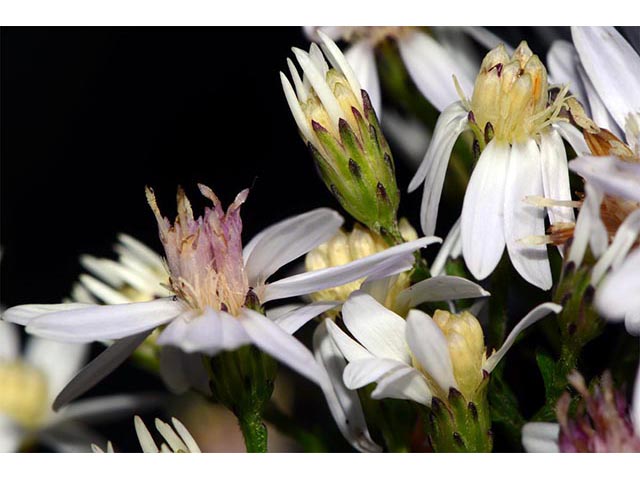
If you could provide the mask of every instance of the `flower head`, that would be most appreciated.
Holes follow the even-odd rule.
[[[202,311],[207,307],[237,315],[244,304],[249,287],[242,254],[242,222],[240,216],[240,207],[248,197],[248,189],[242,190],[225,213],[218,198],[210,188],[199,184],[200,193],[213,203],[213,208],[207,206],[203,216],[195,218],[190,203],[183,190],[179,188],[177,196],[177,206],[178,214],[173,225],[160,213],[153,190],[146,188],[146,196],[158,223],[160,238],[164,248],[170,274],[170,289],[193,309]]]

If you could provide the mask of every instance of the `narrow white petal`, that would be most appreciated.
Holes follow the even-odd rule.
[[[183,312],[185,307],[182,303],[171,298],[165,298],[147,302],[133,303],[121,305],[104,305],[43,315],[31,321],[27,327],[27,332],[36,335],[61,341],[78,342],[85,342],[109,340],[131,336],[169,322]]]
[[[413,285],[399,294],[398,299],[399,303],[407,302],[409,308],[413,308],[422,303],[443,301],[490,296],[489,292],[485,290],[479,285],[467,279],[461,277],[443,276],[434,277],[423,280]]]
[[[631,200],[640,202],[640,164],[621,160],[614,156],[581,156],[569,162],[569,168],[581,176],[600,190],[611,195],[625,198]]]
[[[149,431],[140,417],[136,415],[134,419],[135,430],[142,449],[144,453],[159,453],[159,450],[152,437]]]
[[[296,67],[293,61],[288,58],[287,60],[287,64],[289,68],[289,71],[293,80],[295,88],[295,96],[292,96],[292,99],[296,101],[306,102],[308,98],[307,91],[300,76]],[[281,71],[281,80],[283,80],[283,74]],[[284,87],[284,81],[283,84]]]
[[[370,296],[356,290],[342,306],[342,314],[345,325],[354,337],[370,352],[377,357],[392,359],[408,364],[410,360],[409,353],[404,336],[406,322],[402,317],[387,309]]]
[[[321,386],[328,380],[326,372],[316,361],[312,353],[300,342],[266,317],[254,311],[245,309],[239,319],[254,344],[262,350],[280,362]]]
[[[515,143],[511,149],[504,198],[504,235],[511,262],[516,270],[526,281],[544,290],[550,289],[552,285],[551,273],[546,245],[533,246],[523,243],[522,239],[532,236],[541,236],[545,234],[544,218],[545,210],[524,202],[527,196],[541,196],[543,192],[542,165],[539,150],[535,140],[531,139],[524,143]]]
[[[511,45],[507,43],[498,36],[493,33],[486,28],[473,26],[462,26],[461,29],[484,47],[489,50],[493,49],[500,44],[504,45],[506,50],[509,55],[513,54],[514,49]]]
[[[572,37],[584,68],[598,93],[619,126],[624,129],[627,116],[630,112],[640,112],[640,89],[638,89],[638,80],[640,76],[640,58],[628,42],[612,27],[572,27]]]
[[[78,372],[84,364],[87,358],[89,351],[89,345],[83,344],[63,343],[42,338],[31,337],[26,345],[25,360],[45,374],[48,386],[48,392],[51,402],[55,397],[72,379]]]
[[[157,430],[162,436],[166,441],[173,452],[187,452],[188,448],[182,440],[176,433],[170,425],[157,418],[155,420],[155,425]]]
[[[616,122],[607,108],[605,103],[600,96],[595,87],[591,79],[585,70],[583,65],[579,64],[577,67],[578,71],[585,89],[586,95],[588,102],[588,111],[592,120],[601,128],[605,128],[609,130],[617,136],[620,136],[624,130]]]
[[[152,249],[143,243],[129,235],[121,233],[116,236],[118,240],[132,256],[140,260],[152,268],[161,271],[165,269],[162,257]]]
[[[369,295],[379,303],[384,304],[387,298],[390,289],[394,286],[398,279],[398,275],[393,275],[389,276],[383,276],[383,278],[373,279],[366,278],[359,290]]]
[[[347,441],[357,450],[363,452],[379,452],[383,450],[371,438],[357,392],[349,389],[344,385],[342,377],[346,366],[346,362],[340,350],[333,341],[327,330],[327,323],[323,322],[316,328],[313,338],[314,353],[317,361],[327,372],[329,382],[321,386],[333,417],[340,431]]]
[[[124,362],[146,338],[151,333],[151,329],[133,336],[124,338],[116,341],[83,368],[58,394],[53,404],[52,409],[57,410],[71,402],[86,392],[102,380]]]
[[[578,155],[590,154],[590,150],[581,132],[574,126],[567,122],[559,122],[554,124],[552,128],[557,130],[560,134],[562,138],[566,140],[576,153]]]
[[[635,310],[627,311],[625,317],[625,327],[628,333],[635,336],[640,336],[640,306]]]
[[[340,302],[316,302],[288,312],[274,319],[275,323],[288,333],[293,334],[309,321],[327,311],[340,305]]]
[[[522,432],[522,443],[526,452],[531,453],[559,453],[558,441],[560,429],[558,423],[531,422],[524,425]]]
[[[345,57],[339,48],[331,38],[321,30],[316,31],[322,40],[322,49],[334,68],[335,68],[343,74],[347,80],[352,90],[356,94],[356,98],[361,102],[361,97],[359,94],[362,88],[358,77]],[[362,103],[359,104],[362,108]]]
[[[562,139],[557,131],[552,129],[546,132],[541,135],[540,153],[542,169],[542,177],[544,196],[551,199],[558,200],[572,200],[569,179],[569,173],[566,152]],[[562,222],[575,222],[575,217],[573,208],[567,207],[549,207],[548,212],[549,220],[551,224]]]
[[[405,116],[392,110],[384,110],[384,133],[392,142],[398,150],[410,163],[412,169],[419,167],[427,150],[432,138],[431,131],[427,129],[425,125],[420,122],[413,117]]]
[[[460,226],[461,222],[460,217],[451,228],[444,241],[439,251],[430,268],[430,272],[434,277],[444,273],[444,268],[448,259],[451,258],[455,259],[459,257],[461,253],[461,230]]]
[[[580,62],[577,51],[571,43],[565,40],[556,40],[552,44],[547,55],[547,66],[549,71],[549,75],[553,77],[552,83],[560,85],[568,84],[570,92],[580,101],[582,105],[585,105],[587,97],[584,85],[578,70],[578,66]]]
[[[406,367],[406,364],[393,359],[383,358],[370,358],[353,361],[349,363],[344,370],[343,380],[346,387],[353,390],[361,388],[369,384],[376,382],[384,376],[400,368]]]
[[[396,264],[398,257],[403,257],[403,261],[407,259],[409,254],[432,243],[442,241],[437,237],[424,237],[413,241],[400,244],[377,253],[351,262],[347,264],[304,273],[292,276],[266,285],[261,298],[262,302],[301,295],[345,284],[355,280],[373,275],[381,271],[388,272],[390,264]]]
[[[398,41],[398,45],[401,57],[412,79],[424,97],[436,108],[441,111],[453,102],[460,100],[453,80],[453,74],[457,78],[463,91],[470,95],[473,90],[474,78],[469,77],[466,71],[458,65],[449,54],[447,50],[434,39],[425,33],[416,30],[409,35],[401,37]]]
[[[605,317],[611,320],[622,320],[628,313],[640,311],[640,297],[638,293],[640,289],[640,250],[637,249],[628,256],[620,267],[614,271],[608,274],[596,290],[595,303],[598,310],[603,313]]]
[[[118,395],[113,395],[101,396],[78,401],[60,410],[60,416],[64,421],[71,420],[78,420],[84,422],[103,423],[130,416],[132,412],[147,410],[158,408],[164,399],[162,395],[156,394],[122,394]]]
[[[554,303],[548,302],[536,307],[527,314],[513,329],[508,336],[501,348],[492,355],[490,357],[486,362],[483,369],[489,373],[491,373],[495,367],[511,347],[520,333],[527,328],[551,313],[555,313],[557,314],[562,311],[562,307]]]
[[[20,340],[19,333],[16,326],[8,322],[0,321],[0,361],[5,361],[9,362],[18,358],[20,351]]]
[[[172,416],[172,422],[175,429],[178,433],[186,445],[189,452],[192,453],[201,453],[201,451],[195,440],[187,429],[179,420]]]
[[[602,200],[602,193],[594,188],[590,183],[585,183],[585,197],[577,219],[574,231],[573,239],[570,250],[568,260],[579,266],[582,261],[588,244],[590,244],[594,255],[598,258],[604,251],[608,244],[608,235],[600,216],[600,207]]]
[[[480,280],[486,278],[494,269],[500,260],[505,246],[504,227],[504,211],[505,189],[510,152],[510,147],[492,140],[485,148],[480,157],[471,176],[464,198],[461,219],[461,230],[463,255],[467,266],[473,275]]]
[[[425,379],[421,373],[413,367],[400,367],[379,380],[377,385],[370,395],[374,399],[379,399],[390,398],[410,400],[428,406],[431,404],[432,394]]]
[[[420,310],[410,310],[407,319],[406,340],[412,352],[422,367],[436,382],[446,395],[451,388],[457,388],[457,384],[454,376],[452,363],[447,344],[444,334],[430,316]]]
[[[10,308],[2,313],[2,319],[9,322],[25,326],[34,319],[49,313],[60,312],[64,312],[95,307],[95,304],[71,303],[63,303],[61,304],[34,304],[22,305]]]
[[[363,359],[373,358],[373,355],[339,328],[331,319],[325,319],[325,323],[330,336],[345,358],[350,362]]]
[[[616,269],[623,261],[630,250],[635,244],[640,232],[640,210],[635,210],[626,217],[619,227],[611,244],[594,266],[591,275],[591,283],[596,286],[600,280],[610,267]]]
[[[325,208],[319,208],[303,214],[288,218],[269,227],[257,235],[245,248],[243,252],[246,273],[248,277],[250,285],[255,286],[264,281],[281,267],[330,239],[340,227],[344,220],[339,214],[332,210]]]
[[[441,164],[445,163],[445,169],[448,164],[452,149],[460,133],[468,126],[467,117],[468,113],[463,106],[461,102],[455,102],[446,107],[439,116],[434,129],[432,140],[421,164],[409,185],[408,191],[411,192],[417,189],[423,182],[431,170],[439,170]]]
[[[301,108],[295,93],[289,81],[284,73],[280,72],[281,82],[287,103],[293,116],[297,126],[305,140],[306,141],[311,141],[317,148],[315,137],[310,124]]]
[[[101,281],[87,274],[81,274],[79,277],[81,284],[96,297],[103,302],[107,304],[125,304],[130,302],[129,298]]]
[[[359,81],[361,86],[368,94],[377,117],[380,119],[382,111],[380,106],[382,105],[380,87],[380,83],[376,67],[374,51],[372,45],[365,41],[360,41],[352,45],[345,53],[346,59],[353,69],[355,75]],[[354,91],[357,98],[360,98],[360,91]]]

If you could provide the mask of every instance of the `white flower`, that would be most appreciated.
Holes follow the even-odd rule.
[[[61,341],[82,342],[116,340],[113,344],[86,367],[53,406],[66,403],[98,382],[132,353],[156,327],[167,325],[157,340],[158,345],[174,345],[187,352],[201,352],[212,356],[223,350],[234,350],[243,345],[254,344],[270,355],[317,383],[325,382],[325,374],[305,347],[276,323],[254,310],[245,307],[245,301],[263,303],[273,300],[301,295],[343,284],[382,271],[393,274],[411,267],[413,260],[412,252],[436,241],[435,237],[423,238],[397,246],[346,265],[296,275],[270,283],[266,280],[284,265],[304,254],[333,235],[344,221],[337,213],[327,209],[319,209],[279,222],[260,233],[242,249],[239,209],[248,191],[241,192],[225,214],[211,189],[201,185],[200,190],[213,204],[213,208],[206,208],[204,217],[194,218],[190,204],[182,191],[178,196],[178,217],[174,225],[160,215],[152,192],[148,190],[148,199],[156,216],[170,271],[170,286],[175,295],[150,301],[116,305],[61,304],[57,305],[25,305],[8,309],[3,316],[4,320],[25,325],[30,333]],[[304,307],[289,315],[289,320],[300,326],[323,311],[334,307],[335,303],[325,302]]]
[[[435,231],[438,209],[448,162],[455,142],[462,132],[472,130],[481,146],[486,142],[468,184],[464,199],[461,220],[462,253],[468,268],[477,279],[484,279],[494,270],[506,246],[512,263],[524,280],[545,290],[551,288],[552,282],[546,245],[533,245],[526,239],[545,234],[544,211],[526,201],[527,197],[544,197],[565,201],[571,201],[566,153],[561,135],[575,143],[575,136],[566,134],[568,125],[560,122],[558,115],[564,103],[566,87],[551,102],[545,67],[523,41],[511,57],[502,45],[488,53],[483,62],[470,100],[463,99],[448,106],[438,119],[433,138],[422,164],[408,187],[411,192],[424,182],[424,191],[421,210],[422,231],[430,235]],[[556,206],[548,210],[550,222],[573,222],[573,208]]]
[[[477,27],[443,28],[433,27],[434,37],[415,27],[322,27],[306,27],[305,32],[311,40],[317,41],[318,32],[322,32],[334,40],[342,39],[352,44],[345,52],[345,57],[353,69],[362,87],[368,92],[376,112],[381,115],[381,93],[375,58],[375,48],[387,38],[393,38],[397,43],[398,49],[406,68],[415,84],[425,98],[440,111],[458,98],[455,88],[451,80],[452,74],[456,76],[464,89],[468,91],[472,88],[474,75],[478,65],[465,34],[475,39],[488,48],[493,48],[501,41],[487,30]]]
[[[157,418],[155,420],[155,425],[157,430],[164,439],[159,448],[142,420],[139,416],[135,416],[134,423],[137,436],[142,449],[144,453],[202,453],[194,438],[183,424],[177,419],[172,417],[171,421],[174,427]],[[92,443],[91,448],[96,453],[105,453],[103,449]],[[114,453],[113,443],[107,442],[107,453]]]
[[[411,400],[429,406],[434,395],[446,400],[450,387],[460,391],[468,398],[472,398],[485,372],[490,373],[512,345],[520,332],[549,313],[561,311],[561,307],[551,302],[539,305],[520,321],[509,335],[500,349],[487,358],[481,330],[476,320],[467,313],[454,317],[448,314],[436,319],[419,310],[410,310],[406,320],[382,306],[370,296],[361,292],[355,292],[343,306],[342,312],[345,326],[355,340],[346,334],[330,320],[325,321],[331,337],[348,362],[343,375],[344,384],[351,389],[357,389],[372,383],[378,383],[372,394],[373,399],[392,398]]]
[[[15,452],[25,444],[37,440],[53,450],[69,452],[88,451],[89,444],[101,437],[82,424],[87,421],[105,421],[143,406],[152,406],[157,403],[154,397],[144,396],[120,395],[101,397],[80,401],[57,412],[52,411],[51,404],[58,393],[83,365],[88,352],[88,345],[62,343],[40,338],[29,338],[24,354],[20,354],[20,339],[16,326],[0,321],[0,452]]]

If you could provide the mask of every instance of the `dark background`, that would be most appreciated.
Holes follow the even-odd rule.
[[[77,258],[82,253],[111,257],[116,233],[125,231],[159,251],[155,220],[144,198],[144,185],[153,186],[164,214],[174,216],[176,185],[184,185],[197,211],[203,206],[195,182],[209,184],[227,205],[242,188],[253,187],[242,212],[245,241],[274,221],[324,205],[340,209],[317,176],[308,153],[300,139],[281,90],[278,72],[285,69],[291,46],[308,47],[300,28],[3,28],[1,35],[1,102],[0,243],[3,252],[0,267],[0,301],[5,307],[25,303],[56,303],[69,294],[71,285],[82,271]],[[162,389],[160,381],[130,366],[117,371],[90,394]],[[525,37],[542,59],[552,37],[568,38],[568,29],[554,28],[543,30],[498,28],[494,31],[514,45]],[[415,168],[395,149],[398,182],[403,194],[401,212],[416,226],[421,193],[406,195],[406,188]],[[332,436],[339,438],[319,392],[302,382],[315,405],[302,409],[301,421],[333,429]],[[130,417],[101,431],[123,450],[137,450]],[[438,234],[446,235],[446,223],[456,219],[452,212],[442,212]]]

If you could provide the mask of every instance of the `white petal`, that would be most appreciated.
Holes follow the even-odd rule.
[[[468,113],[463,106],[461,102],[455,102],[445,108],[439,116],[434,129],[432,140],[421,164],[409,185],[408,191],[411,192],[417,189],[423,182],[431,170],[436,171],[440,170],[441,163],[445,165],[445,171],[449,161],[453,147],[459,135],[468,125],[467,117]],[[431,183],[435,183],[435,177],[432,173],[433,178]]]
[[[627,116],[630,112],[640,112],[640,89],[638,89],[638,80],[640,76],[640,58],[624,38],[612,27],[572,27],[573,40],[580,57],[583,66],[598,93],[619,126],[624,129]]]
[[[159,365],[161,377],[165,384],[172,393],[177,394],[185,393],[190,388],[206,393],[209,391],[208,382],[208,376],[203,363],[201,354],[197,353],[189,354],[176,347],[166,345],[160,350],[159,359]]]
[[[18,358],[20,351],[20,340],[19,333],[16,326],[8,322],[0,321],[0,361],[5,361],[9,362]]]
[[[347,264],[304,273],[292,276],[266,285],[261,298],[263,303],[271,300],[302,295],[345,284],[361,278],[367,277],[381,271],[388,271],[389,265],[398,261],[398,257],[403,257],[403,261],[407,259],[409,254],[432,243],[440,241],[438,237],[424,237],[413,241],[400,244],[377,253],[351,262]]]
[[[558,423],[531,422],[524,425],[522,429],[522,443],[526,452],[531,453],[559,453],[558,441],[560,429]]]
[[[17,452],[19,449],[25,434],[24,430],[10,418],[0,412],[0,453],[10,453]]]
[[[572,200],[569,179],[569,173],[566,152],[562,139],[556,130],[551,130],[541,135],[540,151],[542,170],[542,177],[544,196],[551,199],[558,200]],[[549,207],[548,212],[549,220],[551,224],[562,222],[575,222],[575,217],[573,208],[567,207]]]
[[[578,54],[574,46],[569,42],[565,40],[555,40],[552,44],[547,55],[547,66],[549,71],[549,75],[553,77],[552,83],[560,85],[568,84],[570,92],[584,105],[587,99],[586,92],[581,78],[578,72],[579,59]]]
[[[398,279],[398,274],[377,279],[367,279],[361,286],[359,290],[374,298],[378,303],[384,304],[390,290],[394,286]]]
[[[368,295],[356,290],[349,298],[342,307],[342,314],[345,325],[354,337],[370,352],[377,357],[397,360],[406,364],[410,363],[409,353],[404,336],[406,321],[401,317],[387,309]]]
[[[361,41],[353,44],[345,53],[345,56],[352,68],[362,87],[368,94],[377,117],[380,119],[381,115],[381,98],[379,77],[377,72],[373,47],[366,41]],[[357,97],[359,97],[359,92],[355,92]]]
[[[165,335],[166,329],[157,340],[158,345],[171,345],[178,346],[187,353],[202,352],[210,356],[214,356],[221,351],[232,351],[243,345],[250,344],[251,340],[238,320],[227,312],[219,311],[207,307],[201,315],[189,320],[183,318],[178,321],[176,330],[171,331]],[[180,335],[175,334],[180,330]]]
[[[483,368],[486,372],[491,373],[495,367],[511,347],[520,333],[530,326],[543,318],[547,315],[552,312],[557,314],[562,311],[562,307],[554,303],[548,302],[537,306],[526,315],[513,329],[508,336],[501,348],[492,355],[487,360]]]
[[[357,450],[363,452],[378,452],[383,450],[371,439],[357,392],[347,389],[343,382],[343,373],[346,366],[346,362],[342,354],[329,335],[326,323],[321,323],[315,330],[313,338],[314,351],[316,360],[327,372],[329,382],[321,386],[333,417],[343,436]]]
[[[636,436],[640,436],[640,365],[638,365],[634,386],[634,390],[632,398],[631,408],[630,415],[634,428]]]
[[[183,312],[186,306],[170,297],[147,302],[133,303],[121,305],[103,305],[42,315],[31,321],[27,327],[27,332],[31,334],[62,341],[77,342],[87,342],[117,339],[133,335],[156,327],[169,322]]]
[[[307,141],[311,141],[316,147],[318,147],[316,139],[310,124],[303,112],[295,92],[288,79],[284,73],[280,72],[281,83],[286,100],[297,126],[306,142]]]
[[[383,129],[385,134],[398,150],[409,162],[411,169],[419,166],[430,143],[431,139],[431,131],[426,128],[426,126],[414,118],[402,115],[392,110],[384,110],[384,124]]]
[[[585,183],[585,197],[577,219],[574,231],[573,239],[570,250],[568,260],[575,263],[576,265],[580,265],[582,261],[588,244],[591,244],[593,254],[598,257],[603,253],[608,244],[608,234],[600,216],[600,207],[602,200],[602,193],[594,188],[590,183]]]
[[[558,131],[562,137],[562,138],[566,140],[576,153],[578,155],[590,154],[590,150],[581,132],[574,126],[567,122],[559,122],[554,124],[552,128]]]
[[[374,399],[379,399],[390,398],[410,400],[428,406],[431,404],[432,394],[425,379],[421,373],[413,367],[400,367],[379,380],[377,385],[370,395]]]
[[[81,274],[79,278],[82,285],[97,298],[101,301],[107,304],[125,304],[130,302],[130,299],[115,289],[107,285],[101,281],[87,274]]]
[[[244,249],[245,270],[249,280],[249,284],[253,286],[263,282],[280,268],[286,264],[305,254],[317,246],[327,241],[333,236],[343,223],[343,218],[333,210],[323,208],[319,208],[306,213],[289,218],[269,227],[257,235]]]
[[[188,448],[182,440],[176,433],[170,425],[157,418],[155,420],[155,425],[157,430],[162,436],[168,444],[170,448],[173,452],[187,452]]]
[[[439,251],[430,268],[431,275],[435,277],[442,274],[447,261],[450,258],[458,258],[461,254],[461,231],[460,226],[461,222],[460,217],[451,228],[444,241]]]
[[[595,302],[597,309],[605,315],[609,320],[621,320],[630,312],[636,312],[640,311],[640,278],[640,249],[637,249],[628,256],[620,267],[606,276],[596,290]]]
[[[579,64],[577,67],[578,71],[583,83],[588,101],[589,107],[587,111],[590,113],[590,118],[601,128],[605,128],[609,130],[617,136],[620,136],[623,131],[622,127],[619,127],[608,110],[607,107],[598,93],[589,76],[586,72],[583,65]]]
[[[176,431],[180,436],[186,445],[190,453],[201,453],[201,451],[195,440],[187,429],[179,420],[172,416],[172,422]]]
[[[266,317],[254,311],[245,309],[239,319],[254,344],[262,350],[290,368],[320,385],[328,381],[326,372],[317,362],[310,351],[294,337],[286,332]]]
[[[89,346],[85,344],[77,344],[63,343],[41,338],[31,337],[26,345],[25,358],[29,363],[37,368],[46,375],[47,382],[50,401],[53,401],[55,397],[73,378],[84,364],[87,358],[89,351]]]
[[[625,327],[628,333],[635,336],[640,336],[640,307],[636,310],[627,311],[625,317]]]
[[[146,338],[153,330],[149,330],[133,336],[124,338],[116,341],[104,351],[84,367],[58,394],[53,404],[52,409],[57,410],[66,405],[90,389],[102,380],[124,362]]]
[[[541,196],[543,192],[542,169],[540,151],[535,141],[531,139],[524,143],[515,143],[511,148],[504,199],[504,236],[511,261],[514,267],[525,280],[541,289],[546,290],[550,289],[552,285],[551,273],[546,245],[533,246],[523,243],[522,239],[532,236],[541,236],[545,234],[544,218],[545,214],[544,209],[529,204],[524,201],[527,196]]]
[[[362,88],[358,77],[353,70],[352,67],[339,48],[331,38],[321,30],[316,31],[322,40],[321,46],[323,52],[334,68],[344,75],[347,80],[352,91],[356,94],[356,98],[360,101],[360,106],[362,107],[361,97],[359,94]]]
[[[398,302],[408,302],[408,307],[411,308],[426,302],[435,302],[489,296],[489,292],[485,290],[479,285],[467,279],[460,277],[443,275],[426,279],[415,284],[403,291],[398,296]]]
[[[274,319],[275,323],[288,333],[293,334],[309,321],[327,311],[340,305],[340,302],[316,302],[302,307],[286,313],[278,318]]]
[[[10,308],[2,313],[2,319],[8,322],[14,323],[25,326],[31,321],[46,314],[57,312],[63,312],[95,307],[95,304],[69,303],[64,303],[60,304],[34,304],[22,305]]]
[[[484,27],[468,26],[462,26],[461,29],[484,47],[490,50],[501,44],[503,44],[506,50],[509,55],[513,54],[514,48],[499,37]]]
[[[422,94],[436,108],[441,111],[459,98],[453,79],[454,74],[463,90],[469,96],[473,90],[474,79],[469,77],[466,71],[455,62],[445,49],[436,40],[422,32],[416,30],[410,34],[402,37],[398,41],[399,52],[412,79]]]
[[[159,450],[152,437],[149,431],[140,417],[136,415],[134,419],[135,430],[139,440],[142,449],[144,453],[159,453]]]
[[[336,346],[338,347],[344,357],[350,362],[363,359],[373,358],[373,355],[339,328],[331,319],[324,319],[329,333]]]
[[[382,377],[399,368],[407,367],[406,365],[396,360],[384,358],[370,358],[353,361],[349,363],[344,370],[343,381],[347,388],[352,389],[358,389],[372,383],[376,382]]]
[[[581,156],[569,162],[570,169],[577,173],[599,189],[611,195],[623,197],[631,200],[640,202],[640,164],[621,160],[614,156]]]
[[[162,257],[152,249],[143,243],[129,235],[122,233],[117,235],[118,240],[125,248],[130,255],[140,260],[152,268],[164,272],[165,268]],[[118,244],[114,247],[118,252]]]
[[[451,388],[457,388],[457,384],[454,376],[452,363],[448,348],[446,339],[442,331],[429,315],[419,310],[411,310],[408,315],[407,320],[406,340],[412,352],[422,367],[436,382],[446,395]]]
[[[138,412],[158,408],[164,397],[158,394],[121,394],[96,397],[85,400],[77,401],[61,410],[60,413],[64,420],[79,420],[83,422],[103,423],[130,416],[134,412]]]
[[[630,249],[634,246],[640,232],[640,210],[635,210],[626,217],[619,227],[611,244],[594,266],[591,275],[591,283],[596,286],[602,277],[610,267],[615,269],[622,263]]]
[[[461,219],[461,230],[463,255],[467,266],[473,275],[480,280],[486,278],[494,269],[500,260],[505,245],[504,228],[504,210],[505,188],[510,151],[510,147],[492,140],[485,148],[480,157],[471,176],[464,198]]]

